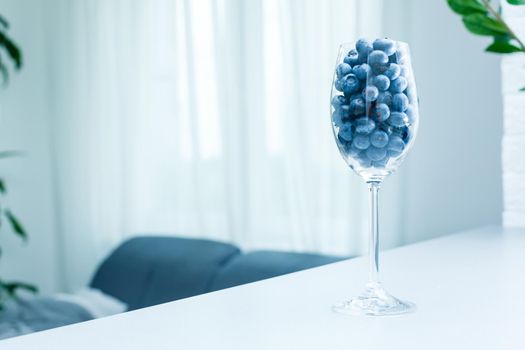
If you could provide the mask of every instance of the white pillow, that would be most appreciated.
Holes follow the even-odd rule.
[[[127,310],[127,305],[121,301],[96,289],[88,288],[83,288],[71,294],[61,293],[54,296],[57,300],[69,301],[68,302],[74,303],[84,308],[95,318],[97,318],[121,313]]]

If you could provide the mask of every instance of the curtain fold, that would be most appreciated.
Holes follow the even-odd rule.
[[[59,10],[54,28],[53,58],[54,130],[55,168],[65,288],[72,289],[84,285],[100,259],[122,240],[135,234],[171,234],[231,241],[246,249],[267,248],[358,255],[366,246],[367,212],[366,186],[345,165],[337,152],[329,121],[329,93],[338,43],[381,34],[381,0],[319,0],[163,0],[147,1],[57,0]],[[396,204],[388,205],[387,221],[395,224]],[[395,243],[397,231],[390,226],[390,240]]]

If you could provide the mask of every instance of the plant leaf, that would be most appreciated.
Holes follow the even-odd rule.
[[[486,13],[487,11],[485,7],[479,1],[475,0],[447,0],[448,5],[452,10],[458,14],[463,15],[468,15],[474,13]]]
[[[523,88],[519,89],[520,92],[525,92],[525,87],[521,87]]]
[[[0,14],[0,24],[4,29],[8,29],[9,28],[9,24],[7,20],[3,17]]]
[[[33,293],[38,293],[38,288],[35,286],[27,283],[21,282],[11,282],[7,283],[3,282],[2,286],[6,292],[7,292],[10,297],[15,297],[16,295],[17,290],[21,289]]]
[[[525,0],[507,0],[508,3],[512,5],[525,5]]]
[[[510,53],[521,52],[522,50],[518,47],[512,44],[507,41],[495,41],[484,50],[488,52],[507,54],[505,53]]]
[[[17,218],[12,214],[10,210],[6,209],[4,212],[14,232],[24,240],[24,241],[28,239],[27,234],[25,230]]]
[[[22,66],[22,55],[20,50],[17,45],[2,32],[0,30],[0,46],[4,47],[4,48],[7,52],[13,61],[17,70],[21,68]]]
[[[6,158],[18,156],[22,154],[22,152],[14,150],[9,150],[5,151],[0,151],[0,158]]]
[[[0,57],[0,73],[2,77],[2,82],[6,85],[9,79],[8,69],[7,68],[3,63],[3,62]]]
[[[473,34],[489,36],[494,36],[509,35],[508,31],[503,24],[489,17],[486,14],[478,13],[463,16],[463,22],[466,28]]]
[[[3,180],[4,179],[0,179],[0,192],[1,194],[5,194],[6,193],[6,189],[5,184]]]

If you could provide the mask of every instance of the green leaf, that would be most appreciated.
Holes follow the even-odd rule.
[[[15,297],[16,295],[17,290],[25,290],[32,293],[38,293],[38,288],[35,286],[27,283],[21,282],[11,282],[7,283],[2,283],[2,285],[3,289],[7,292],[10,297]]]
[[[495,41],[484,50],[488,52],[499,53],[504,53],[502,54],[520,52],[523,51],[518,47],[512,44],[507,41]]]
[[[25,230],[17,218],[12,214],[10,210],[6,209],[4,212],[14,232],[24,240],[27,240],[27,234]]]
[[[2,82],[6,85],[9,79],[8,69],[7,68],[4,64],[0,56],[0,73],[2,77]]]
[[[525,87],[521,87],[523,88],[519,89],[520,92],[525,92]]]
[[[492,36],[509,35],[509,34],[505,26],[500,22],[489,17],[485,14],[475,13],[463,17],[463,22],[466,27],[471,33],[479,35]]]
[[[22,154],[22,152],[14,150],[9,150],[5,151],[0,151],[0,158],[8,158],[18,156]]]
[[[2,29],[7,29],[9,28],[9,24],[7,20],[3,17],[0,14],[0,25],[4,28]]]
[[[525,0],[507,0],[508,3],[512,5],[525,5]]]
[[[0,192],[1,194],[5,194],[6,193],[6,189],[5,184],[3,180],[4,179],[0,179]]]
[[[486,13],[487,11],[485,7],[477,0],[447,0],[448,5],[452,10],[458,14],[463,15],[468,15],[474,13]]]
[[[20,69],[22,65],[22,55],[20,50],[16,44],[1,31],[0,32],[0,46],[4,48],[7,52],[10,57],[13,61],[16,69]]]

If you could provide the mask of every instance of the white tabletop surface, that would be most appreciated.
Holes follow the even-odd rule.
[[[259,282],[114,316],[2,341],[0,350],[29,349],[77,350],[92,349],[311,349],[421,350],[486,349],[494,350],[525,349],[525,231],[492,227],[457,234],[388,251],[382,254],[382,274],[386,287],[391,293],[417,303],[418,309],[414,314],[392,317],[369,317],[347,316],[333,313],[330,308],[332,304],[360,292],[366,280],[366,259],[358,258]]]

